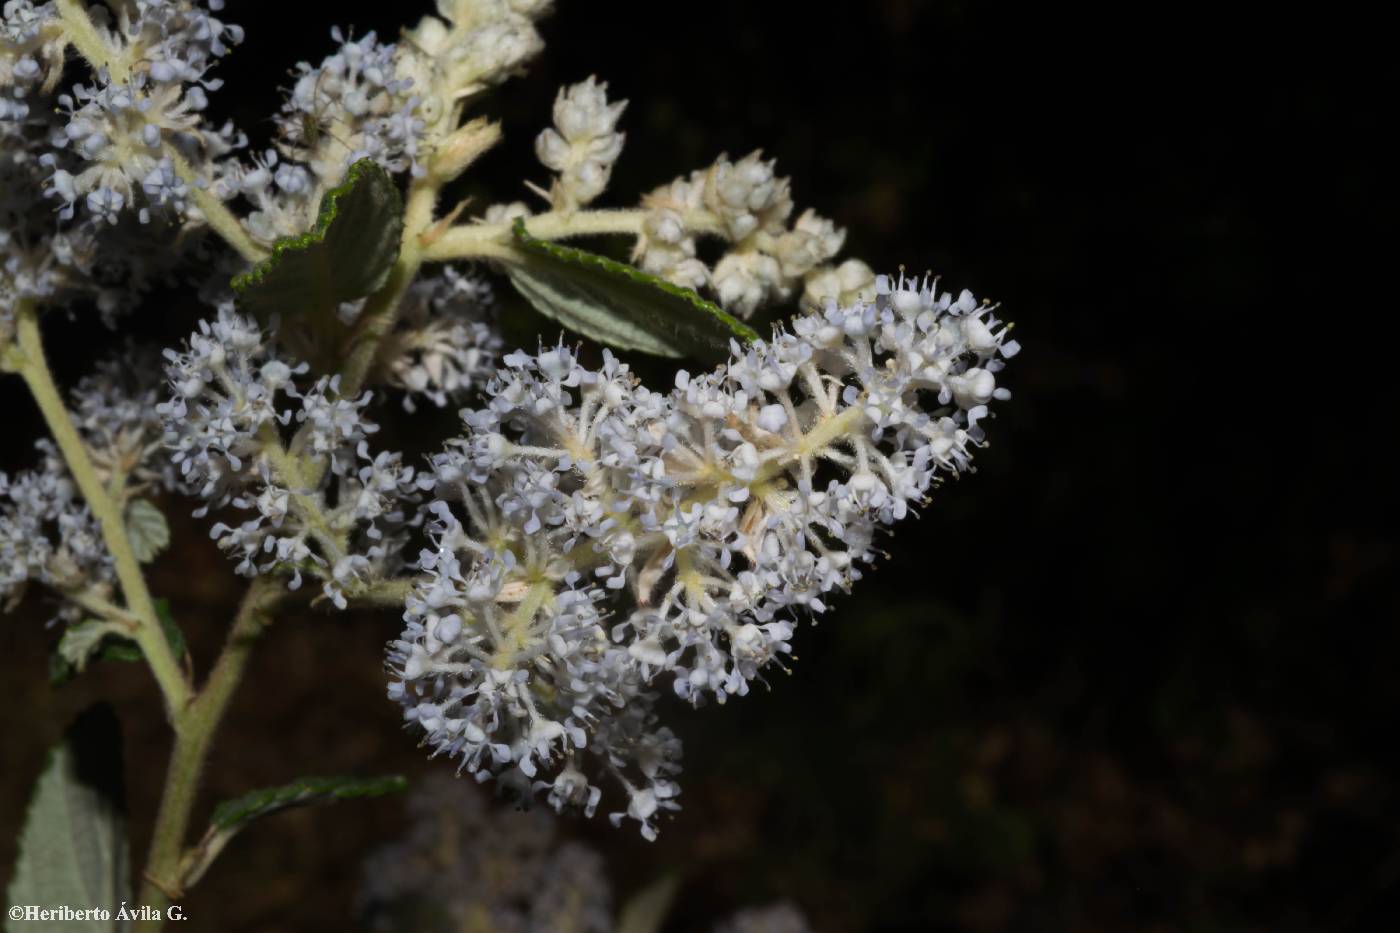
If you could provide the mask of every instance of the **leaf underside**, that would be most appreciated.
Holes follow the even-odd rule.
[[[399,253],[403,226],[403,205],[399,190],[387,172],[370,159],[362,159],[351,166],[342,184],[324,193],[314,227],[302,234],[282,238],[274,244],[271,255],[231,281],[239,307],[259,315],[325,314],[340,304],[369,295],[383,285]]]
[[[126,511],[127,531],[133,553],[140,563],[149,563],[170,544],[170,533],[168,524],[159,508],[147,499],[135,499],[128,504]]]
[[[69,906],[74,908],[105,907],[111,912],[130,895],[130,884],[119,725],[110,707],[100,703],[81,714],[60,744],[52,748],[47,765],[37,781],[19,842],[19,855],[7,896],[8,905]],[[125,923],[114,916],[110,920],[74,919],[25,921],[24,930],[82,933],[125,929]]]
[[[505,263],[505,270],[515,288],[542,314],[589,338],[608,346],[670,357],[695,356],[704,357],[727,351],[731,339],[746,343],[758,339],[758,333],[699,294],[621,262],[597,254],[537,238],[528,233],[523,219],[516,219],[512,233],[522,259]]]
[[[117,634],[110,634],[103,638],[89,656],[93,660],[137,662],[143,660],[143,654],[138,644],[132,639]],[[182,631],[174,619],[167,599],[157,597],[154,601],[156,612],[173,655],[178,659],[185,656],[186,644]],[[51,686],[59,686],[71,679],[77,671],[77,667],[55,648],[49,659],[49,677]]]

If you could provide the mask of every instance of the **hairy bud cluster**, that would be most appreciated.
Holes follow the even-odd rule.
[[[391,692],[437,753],[451,755],[480,780],[494,776],[517,790],[545,793],[553,806],[593,810],[602,792],[594,777],[607,774],[626,790],[628,815],[652,838],[656,813],[675,804],[678,742],[656,723],[648,687],[664,675],[676,694],[692,702],[744,694],[769,665],[782,663],[800,615],[824,612],[830,591],[849,588],[872,558],[875,532],[907,516],[939,478],[967,469],[991,401],[1009,396],[995,375],[1017,349],[986,305],[904,278],[878,281],[876,300],[801,316],[770,340],[735,350],[728,364],[704,376],[679,375],[671,392],[649,391],[610,353],[600,369],[586,369],[566,347],[509,355],[488,389],[489,405],[463,413],[467,434],[434,459],[433,547],[419,557],[426,578],[407,603],[405,632],[390,648]]]
[[[722,154],[713,166],[659,188],[642,200],[649,212],[633,255],[642,268],[687,288],[711,290],[725,308],[747,319],[764,303],[786,300],[805,282],[805,304],[814,309],[830,298],[848,304],[873,295],[874,277],[867,266],[853,259],[846,263],[847,288],[832,288],[826,263],[841,250],[845,232],[808,209],[789,227],[787,222],[793,208],[788,179],[776,177],[773,161],[764,162],[757,151],[734,163]],[[718,223],[718,231],[731,245],[711,270],[697,255],[697,219],[703,215]]]
[[[495,0],[446,0],[438,5],[442,18],[426,17],[398,43],[382,43],[372,32],[354,41],[337,29],[331,32],[339,47],[317,67],[302,61],[278,119],[279,146],[241,165],[227,165],[215,189],[224,199],[241,195],[255,206],[245,225],[256,240],[269,244],[279,237],[295,234],[309,227],[324,192],[340,182],[351,163],[369,157],[390,172],[425,173],[425,140],[448,136],[462,101],[511,75],[544,47],[532,21],[548,11],[549,3]]]
[[[549,13],[553,0],[437,0],[438,17],[425,16],[415,28],[405,34],[405,44],[415,50],[410,60],[420,87],[431,88],[425,101],[430,126],[447,119],[455,102],[472,97],[522,71],[523,66],[543,50],[544,43],[533,22]]]
[[[614,164],[622,150],[625,135],[616,131],[616,125],[628,102],[624,101],[609,104],[606,98],[606,83],[600,84],[592,76],[586,81],[561,90],[554,106],[554,127],[544,130],[536,139],[536,152],[542,164],[559,174],[549,195],[556,210],[571,211],[595,199],[606,187]]]

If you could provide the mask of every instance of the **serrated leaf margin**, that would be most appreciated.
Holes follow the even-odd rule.
[[[148,499],[138,498],[130,501],[126,506],[125,515],[127,534],[134,555],[141,564],[149,563],[169,547],[171,537],[168,523],[161,509]]]
[[[317,218],[312,228],[302,233],[283,237],[274,242],[270,254],[250,269],[234,277],[230,284],[239,298],[250,289],[259,286],[289,255],[304,251],[324,241],[334,221],[339,214],[339,201],[349,194],[366,175],[377,175],[384,181],[399,199],[398,221],[401,231],[402,223],[402,201],[397,188],[388,172],[371,159],[365,158],[352,163],[342,183],[325,192],[319,205]]]
[[[398,774],[373,778],[343,777],[314,777],[304,778],[285,785],[257,790],[218,804],[211,815],[211,823],[215,829],[222,831],[236,829],[254,819],[287,808],[321,801],[375,797],[404,791],[408,780]]]
[[[538,238],[529,233],[524,218],[517,217],[512,226],[512,235],[517,245],[528,253],[547,256],[560,261],[623,277],[635,283],[658,289],[673,297],[683,300],[697,310],[715,319],[729,330],[734,337],[747,344],[760,339],[758,332],[697,292],[648,273],[636,267],[596,253]]]

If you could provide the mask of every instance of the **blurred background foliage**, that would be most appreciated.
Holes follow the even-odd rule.
[[[701,931],[740,906],[788,898],[824,930],[1370,930],[1400,912],[1396,543],[1392,461],[1377,452],[1393,428],[1377,406],[1389,380],[1371,323],[1386,311],[1368,289],[1387,265],[1380,208],[1388,180],[1374,151],[1385,111],[1367,97],[1391,68],[1365,23],[1219,6],[1017,8],[957,1],[562,3],[544,28],[549,50],[530,76],[496,95],[508,142],[484,161],[474,188],[528,201],[520,177],[545,178],[530,149],[559,85],[596,74],[631,103],[609,203],[621,203],[690,169],[761,146],[793,180],[795,199],[848,227],[847,251],[882,269],[932,270],[1002,304],[1026,350],[1007,373],[1016,398],[1000,408],[976,474],[939,491],[932,506],[887,541],[890,557],[816,626],[800,629],[791,676],[725,707],[669,710],[686,743],[683,810],[652,846],[601,821],[559,824],[604,852],[619,900],[671,869],[684,879],[669,929]],[[398,628],[390,616],[286,618],[266,638],[214,754],[207,787],[215,799],[308,773],[433,773],[383,697],[381,646]],[[189,930],[346,929],[366,852],[403,831],[402,801],[384,800],[279,815],[241,837],[188,900]],[[44,607],[34,598],[0,625],[0,880],[11,870],[14,832],[46,746],[94,695],[113,696],[125,727],[137,847],[154,806],[168,741],[149,682],[131,665],[104,664],[57,691],[46,684]],[[329,51],[331,22],[388,35],[419,14],[418,4],[248,2],[227,11],[249,30],[215,102],[253,132],[268,133],[277,76],[300,58]],[[177,546],[154,565],[154,592],[171,600],[202,670],[239,596],[228,564],[172,500]],[[53,327],[59,373],[73,380],[107,340],[82,317]],[[12,380],[0,385],[6,420],[3,467],[23,466],[38,422]],[[195,308],[156,300],[136,328],[172,342],[191,329]],[[420,413],[400,430],[418,438],[451,424]],[[533,324],[509,323],[533,343]]]

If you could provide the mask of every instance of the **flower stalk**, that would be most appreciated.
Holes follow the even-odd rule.
[[[191,698],[191,688],[165,636],[151,596],[129,540],[121,511],[100,477],[54,383],[44,351],[37,307],[32,301],[20,301],[16,315],[16,331],[12,364],[31,392],[75,482],[99,522],[106,547],[110,553],[126,604],[124,611],[137,623],[131,635],[140,647],[164,698],[167,716],[175,722]]]
[[[627,235],[635,238],[642,235],[649,212],[644,209],[603,209],[571,212],[550,212],[527,217],[526,223],[531,235],[541,239],[553,240],[598,235]],[[514,255],[511,249],[511,223],[479,223],[454,226],[445,232],[424,250],[424,259],[441,262],[465,259],[495,259],[508,260]],[[719,235],[723,228],[720,219],[708,211],[686,211],[682,216],[687,226],[697,232]]]
[[[139,902],[163,909],[183,893],[185,882],[180,870],[200,780],[215,735],[235,691],[241,681],[256,640],[272,620],[272,611],[283,591],[267,577],[256,580],[247,588],[222,650],[202,689],[174,723],[174,740],[141,887]],[[157,920],[138,925],[138,930],[158,930],[163,925]]]

